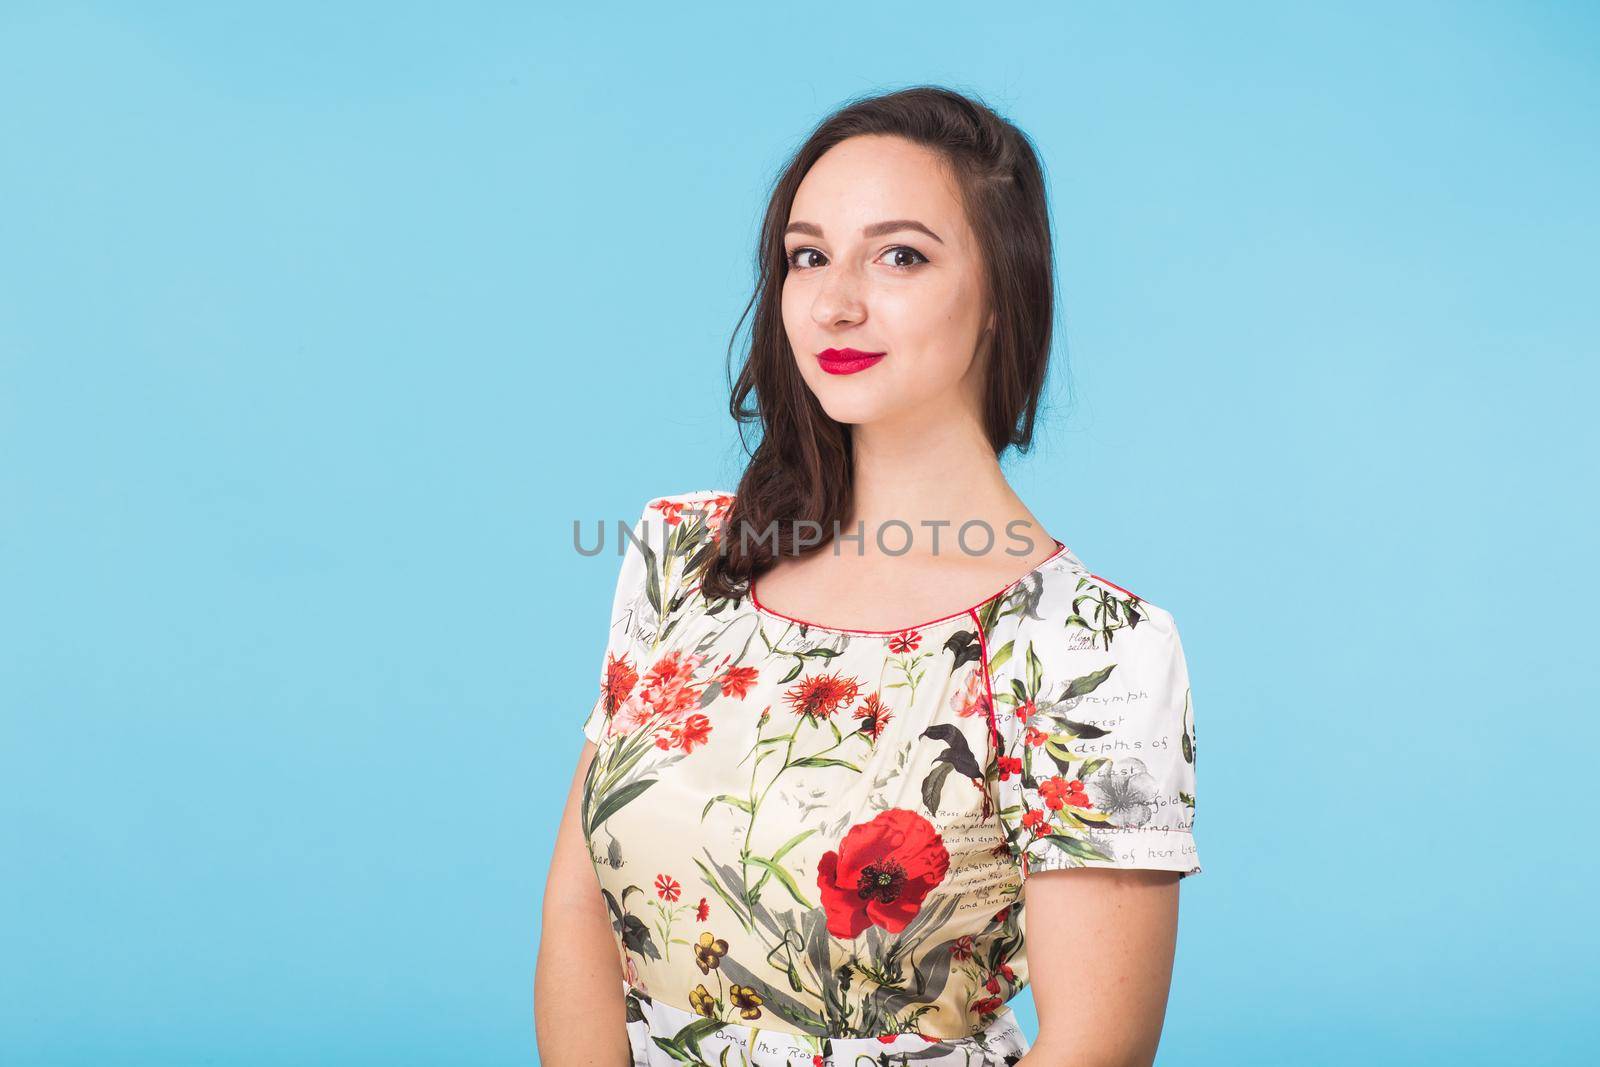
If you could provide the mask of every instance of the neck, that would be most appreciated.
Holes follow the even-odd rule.
[[[858,550],[866,555],[881,554],[878,538],[892,551],[907,548],[903,555],[923,557],[961,552],[961,544],[978,553],[993,538],[992,552],[1016,546],[1007,524],[1019,520],[1033,525],[1016,527],[1017,536],[1032,539],[1040,555],[1054,547],[1053,541],[1009,485],[986,438],[975,420],[921,420],[893,426],[879,422],[853,427],[853,510],[845,529],[851,534],[864,522],[864,541]],[[988,530],[976,525],[958,542],[962,525],[971,522],[987,523]]]

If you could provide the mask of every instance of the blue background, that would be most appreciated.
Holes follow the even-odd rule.
[[[1576,1064],[1596,996],[1594,500],[1600,160],[1600,13],[1581,4],[1075,4],[992,10],[925,2],[532,11],[534,5],[5,3],[0,16],[0,1060],[8,1064],[515,1064],[533,1059],[531,995],[543,879],[600,660],[617,558],[578,556],[571,523],[633,518],[649,496],[735,485],[743,457],[726,410],[724,347],[745,300],[765,185],[814,122],[851,95],[929,81],[980,94],[1035,138],[1050,174],[1063,297],[1058,367],[1038,448],[1007,466],[1022,497],[1091,568],[1175,613],[1196,692],[1201,876],[1189,882],[1161,1064]]]

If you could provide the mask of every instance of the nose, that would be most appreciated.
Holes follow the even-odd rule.
[[[864,317],[865,309],[861,278],[858,272],[848,267],[839,267],[828,271],[817,291],[813,301],[812,310],[813,319],[820,326],[829,327],[856,322]]]

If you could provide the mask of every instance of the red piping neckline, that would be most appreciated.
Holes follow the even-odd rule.
[[[1057,546],[1055,551],[1027,572],[1007,583],[976,604],[934,619],[893,630],[872,630],[837,627],[814,623],[778,612],[761,604],[756,593],[756,583],[753,578],[748,584],[747,593],[752,605],[760,612],[811,629],[835,633],[878,636],[893,636],[927,628],[961,616],[971,614],[1035,574],[1068,551],[1067,546],[1058,539],[1051,538]]]
[[[1123,593],[1129,597],[1138,600],[1142,600],[1138,595],[1129,590],[1098,575],[1090,573],[1090,577]]]
[[[1000,755],[1000,739],[997,726],[996,711],[993,693],[993,679],[989,664],[989,657],[986,637],[976,609],[970,609],[969,613],[973,619],[980,647],[980,666],[983,671],[986,691],[989,743],[992,761],[997,761]],[[990,761],[985,762],[986,769]]]

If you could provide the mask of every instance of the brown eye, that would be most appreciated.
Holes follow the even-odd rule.
[[[898,260],[900,254],[909,254],[910,257],[915,257],[909,262],[894,262],[889,265],[898,269],[905,270],[915,266],[922,262],[928,262],[927,258],[914,248],[902,245],[889,248],[886,252]]]
[[[808,247],[802,247],[796,249],[788,254],[786,258],[790,268],[795,269],[806,269],[806,266],[798,262],[801,257],[808,254],[821,255],[815,249]]]

